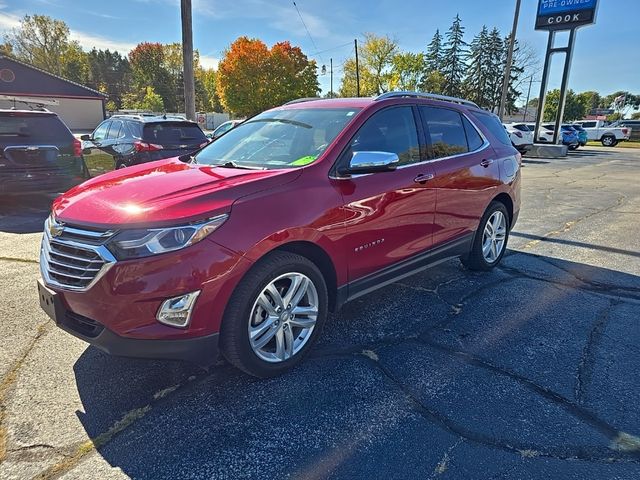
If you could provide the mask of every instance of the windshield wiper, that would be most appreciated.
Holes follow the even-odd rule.
[[[259,119],[251,120],[244,123],[249,124],[249,123],[268,122],[272,122],[289,124],[297,126],[308,129],[314,128],[310,125],[305,123],[287,119],[267,118],[263,119]]]
[[[238,164],[233,161],[227,161],[227,162],[220,164],[212,164],[211,166],[215,167],[232,168],[240,169],[257,170],[266,170],[266,168],[262,167],[253,166],[241,165]]]

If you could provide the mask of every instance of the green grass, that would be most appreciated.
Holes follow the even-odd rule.
[[[86,164],[92,177],[105,173],[114,169],[115,167],[112,157],[106,154],[102,154],[92,153],[92,154],[84,156]]]
[[[640,141],[622,141],[624,142],[619,142],[616,146],[617,148],[621,148],[640,149]],[[602,143],[598,141],[589,141],[586,146],[602,146]]]

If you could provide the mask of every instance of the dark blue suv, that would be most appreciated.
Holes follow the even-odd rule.
[[[99,173],[116,168],[116,169],[157,160],[190,154],[210,142],[197,123],[187,120],[182,117],[165,115],[161,116],[146,114],[137,115],[114,115],[100,124],[91,135],[82,135],[84,155],[93,173]]]

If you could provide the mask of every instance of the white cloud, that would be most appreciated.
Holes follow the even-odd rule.
[[[70,39],[77,41],[86,50],[90,50],[94,47],[98,49],[118,50],[121,54],[126,54],[135,47],[135,44],[115,40],[75,30],[70,30]],[[13,14],[0,12],[0,33],[8,33],[12,30],[19,27],[21,18]],[[2,8],[3,4],[0,4],[0,8]]]
[[[20,24],[20,18],[14,15],[9,14],[5,13],[0,13],[0,30],[8,31],[19,26]],[[4,8],[3,4],[0,8]]]
[[[200,55],[200,64],[204,67],[208,69],[212,68],[217,70],[218,65],[220,60],[217,58],[211,56],[205,55]]]
[[[121,54],[125,55],[137,45],[127,42],[123,42],[102,37],[74,30],[71,30],[70,34],[70,38],[79,42],[84,50],[90,50],[94,47],[103,50],[108,49],[112,51],[116,50]]]
[[[194,13],[220,19],[228,18],[239,19],[262,19],[272,28],[306,38],[306,32],[292,3],[286,5],[279,5],[272,1],[264,0],[246,0],[242,2],[237,2],[202,0],[194,0],[193,5]],[[325,38],[333,35],[326,22],[321,18],[302,9],[301,14],[313,38]]]

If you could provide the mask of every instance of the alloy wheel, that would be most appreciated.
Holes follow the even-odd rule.
[[[506,218],[502,211],[497,210],[488,219],[484,229],[482,243],[482,251],[484,259],[490,264],[495,263],[502,253],[505,246],[507,231],[507,225]]]
[[[254,303],[248,323],[249,340],[253,351],[260,359],[272,363],[278,363],[286,361],[298,353],[307,343],[311,337],[317,321],[319,308],[318,292],[313,282],[303,273],[291,272],[279,276],[268,284],[260,293]]]

